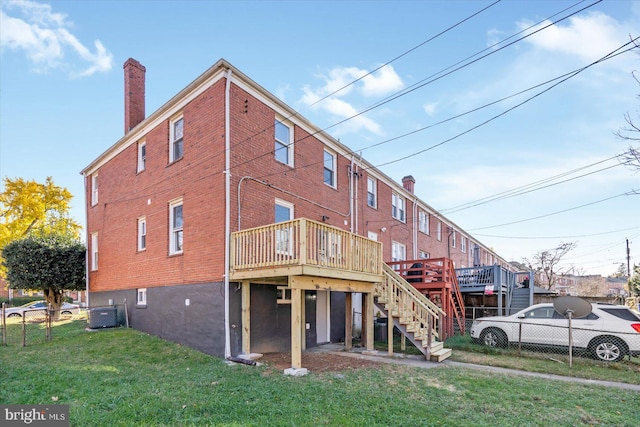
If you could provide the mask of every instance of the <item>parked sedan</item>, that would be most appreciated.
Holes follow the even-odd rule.
[[[510,316],[495,316],[475,319],[471,328],[471,337],[477,342],[486,346],[505,347],[511,344],[521,343],[526,346],[536,348],[568,348],[569,340],[568,319],[555,311],[553,304],[545,303],[531,306]],[[640,317],[627,307],[601,303],[592,303],[592,311],[587,316],[572,319],[572,336],[574,348],[587,352],[598,360],[607,361],[619,361],[626,355],[640,356]]]
[[[23,305],[18,307],[9,308],[5,309],[5,315],[9,318],[16,318],[20,317],[25,316],[29,317],[29,312],[33,312],[32,314],[37,317],[37,311],[44,311],[47,307],[47,303],[44,301],[35,301]],[[79,313],[79,305],[70,303],[64,302],[61,308],[61,315],[70,315]]]

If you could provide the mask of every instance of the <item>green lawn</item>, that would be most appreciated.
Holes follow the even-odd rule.
[[[219,359],[128,329],[115,329],[85,333],[83,320],[65,323],[54,328],[54,341],[22,347],[15,345],[0,348],[1,383],[0,400],[1,404],[69,404],[71,424],[75,426],[153,426],[158,425],[285,426],[535,426],[539,425],[568,426],[594,425],[637,426],[640,419],[640,393],[540,379],[498,375],[456,367],[425,369],[386,365],[380,368],[307,375],[303,377],[289,377],[266,366],[227,365]]]

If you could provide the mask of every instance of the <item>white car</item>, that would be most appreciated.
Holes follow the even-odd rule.
[[[30,317],[29,313],[32,312],[34,317],[38,317],[40,314],[44,315],[44,310],[48,309],[45,301],[34,301],[18,307],[8,308],[5,309],[5,314],[7,318],[18,318],[24,316]],[[61,307],[61,315],[70,315],[79,313],[79,305],[64,302]]]
[[[565,349],[569,347],[569,338],[568,319],[555,311],[553,304],[545,303],[531,306],[512,315],[503,317],[495,316],[475,319],[470,332],[473,340],[483,345],[495,347],[506,347],[510,344],[521,344],[529,348],[558,348]],[[572,330],[573,348],[586,352],[597,359],[604,361],[620,361],[625,355],[640,356],[640,317],[627,307],[602,303],[591,303],[592,311],[585,317],[572,319]]]

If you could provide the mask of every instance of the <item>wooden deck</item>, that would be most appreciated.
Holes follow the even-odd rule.
[[[363,336],[367,350],[373,350],[373,329],[374,295],[376,285],[383,281],[382,245],[378,242],[322,223],[303,218],[293,220],[235,232],[231,235],[230,280],[242,283],[242,349],[245,354],[251,353],[250,283],[273,284],[291,296],[286,300],[291,304],[291,340],[292,372],[304,371],[301,365],[301,353],[305,345],[305,316],[304,311],[305,291],[312,290],[346,292],[345,347],[350,351],[352,340],[352,292],[363,293]]]

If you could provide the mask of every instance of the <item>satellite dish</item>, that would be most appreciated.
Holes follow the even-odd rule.
[[[563,296],[556,299],[553,304],[555,311],[565,317],[568,317],[569,313],[574,318],[579,318],[587,316],[592,310],[591,303],[581,298],[570,296]]]

